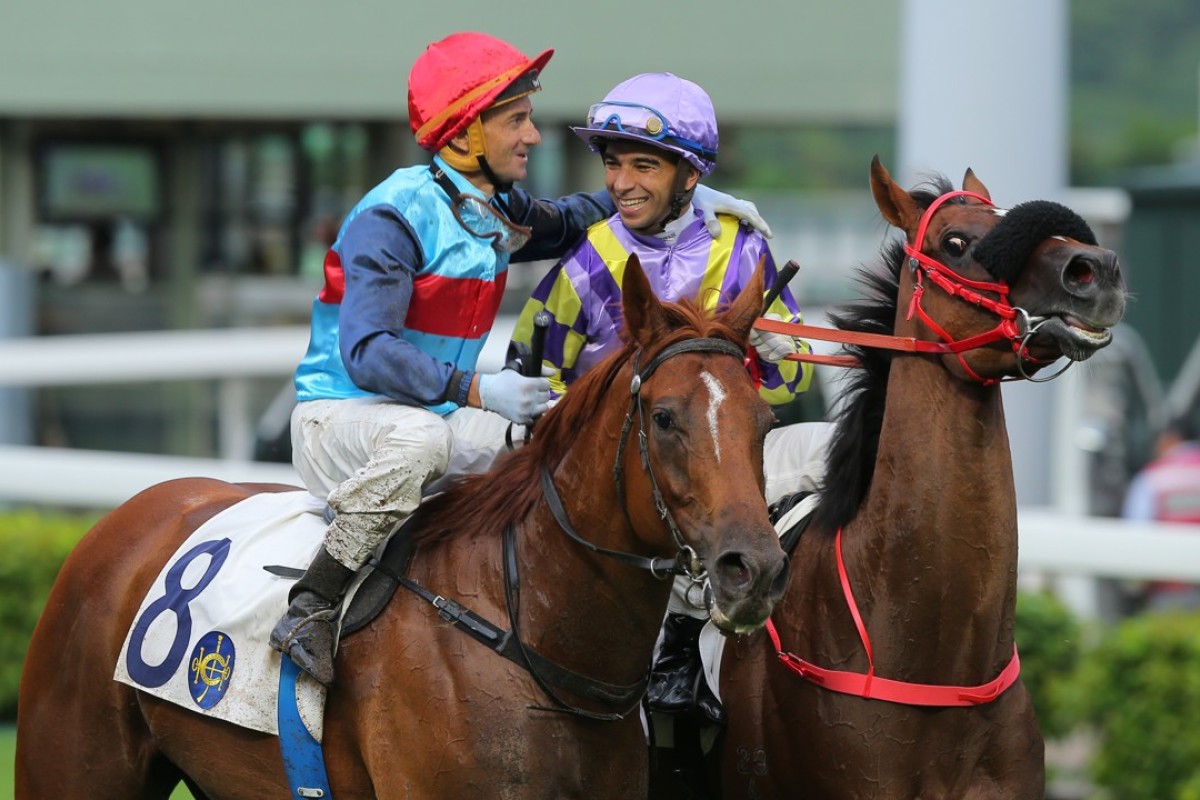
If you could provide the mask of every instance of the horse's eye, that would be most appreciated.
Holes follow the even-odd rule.
[[[652,418],[656,426],[661,430],[670,430],[673,426],[673,419],[670,413],[664,410],[657,410],[653,413]]]
[[[943,242],[943,248],[951,257],[958,258],[965,254],[968,247],[968,242],[964,237],[952,234],[946,237]]]

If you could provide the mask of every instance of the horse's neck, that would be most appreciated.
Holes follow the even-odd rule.
[[[522,579],[522,612],[540,623],[528,630],[528,643],[546,654],[594,676],[614,680],[634,680],[644,673],[664,614],[671,583],[653,577],[649,572],[598,553],[569,538],[544,503],[525,525],[521,545],[540,566],[536,574],[526,569]],[[589,423],[554,473],[554,481],[571,525],[580,537],[597,546],[623,552],[641,552],[639,543],[619,498],[612,470],[615,457],[615,436],[625,415]],[[601,660],[607,669],[599,673],[596,662]],[[636,448],[636,435],[631,435],[629,446]],[[653,555],[671,555],[664,550]]]
[[[951,649],[964,653],[966,671],[1011,652],[1017,552],[1016,510],[1011,458],[999,386],[982,387],[951,376],[939,363],[921,356],[897,357],[891,370],[886,409],[870,491],[855,520],[845,530],[848,567],[864,581],[863,594],[884,599],[888,608],[877,608],[874,616],[889,623],[876,626],[878,636],[890,628],[897,642],[916,642],[909,659],[923,652],[942,660]],[[922,630],[901,630],[906,624],[923,624]]]

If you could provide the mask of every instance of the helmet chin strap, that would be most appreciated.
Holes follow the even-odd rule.
[[[494,187],[496,194],[506,194],[512,190],[513,186],[513,181],[505,182],[500,180],[493,171],[484,154],[477,155],[478,166]]]
[[[671,204],[667,215],[661,220],[660,225],[664,228],[673,221],[679,218],[682,211],[690,201],[694,190],[685,187],[690,174],[687,163],[681,158],[676,165],[676,173],[672,190]]]
[[[449,143],[439,152],[444,161],[456,170],[463,173],[477,171],[481,171],[492,185],[496,194],[506,194],[513,189],[513,181],[502,181],[494,172],[487,160],[487,147],[481,117],[476,117],[464,132],[467,137],[467,153],[456,150],[453,144]]]

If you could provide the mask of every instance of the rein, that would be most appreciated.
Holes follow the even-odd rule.
[[[824,328],[766,319],[756,320],[754,327],[760,330],[807,338],[873,348],[942,355],[955,355],[967,374],[982,385],[991,385],[1000,381],[980,377],[966,362],[963,353],[1000,341],[1011,342],[1022,378],[1035,382],[1045,382],[1061,375],[1073,362],[1048,377],[1040,378],[1025,372],[1025,360],[1042,364],[1028,352],[1029,342],[1046,319],[1033,319],[1026,310],[1010,305],[1008,284],[1002,281],[988,282],[965,278],[920,250],[933,215],[943,204],[954,198],[968,197],[994,207],[991,200],[983,195],[968,191],[951,191],[940,196],[923,212],[913,244],[905,243],[904,252],[908,257],[908,265],[915,275],[916,285],[910,300],[906,318],[911,320],[914,315],[942,340],[935,342],[908,337]],[[957,341],[925,312],[921,303],[926,289],[925,277],[949,295],[991,312],[1000,318],[998,324],[988,331]],[[845,367],[859,366],[854,356],[828,356],[816,354],[794,353],[785,357],[791,360]],[[985,292],[994,293],[998,298],[989,297]]]
[[[657,578],[661,579],[677,574],[686,574],[690,564],[689,558],[686,564],[682,547],[676,558],[647,557],[603,547],[590,542],[579,535],[571,523],[549,472],[543,468],[541,475],[541,485],[545,499],[553,517],[563,532],[572,540],[595,553],[616,559],[636,568],[648,570]]]
[[[503,540],[503,563],[505,598],[510,628],[506,631],[450,598],[444,598],[372,558],[371,565],[434,606],[439,616],[502,656],[524,668],[554,703],[554,707],[532,706],[535,710],[567,713],[595,721],[619,721],[639,708],[649,680],[649,672],[637,684],[615,685],[573,672],[528,648],[521,639],[518,627],[520,584],[514,531],[511,525],[505,529]],[[656,508],[668,527],[678,550],[674,558],[648,557],[598,546],[582,537],[571,523],[550,472],[543,468],[540,477],[541,489],[553,519],[569,539],[595,553],[650,572],[657,579],[685,573],[696,583],[705,580],[704,563],[681,535],[663,499],[650,462],[640,392],[641,386],[668,358],[691,352],[724,353],[743,360],[745,352],[731,341],[709,338],[682,340],[661,350],[642,371],[637,370],[640,351],[633,358],[634,375],[631,382],[631,407],[625,417],[613,471],[619,500],[628,519],[622,466],[625,444],[631,431],[634,409],[637,413],[639,445],[642,464],[650,478]],[[610,713],[596,712],[573,705],[560,697],[553,687],[621,709]]]
[[[783,664],[802,678],[831,691],[906,705],[936,707],[958,707],[980,705],[995,700],[1016,682],[1020,672],[1020,663],[1015,643],[1012,658],[998,676],[991,681],[977,686],[962,686],[912,683],[877,677],[875,671],[872,646],[850,585],[842,554],[842,528],[836,534],[835,547],[839,576],[843,592],[868,659],[868,669],[865,674],[823,668],[782,650],[779,634],[772,620],[768,619],[766,627],[778,657]]]
[[[625,685],[611,684],[573,671],[528,648],[520,637],[518,622],[520,589],[514,530],[511,525],[505,528],[503,539],[503,568],[506,604],[510,628],[506,630],[479,616],[452,598],[443,597],[373,558],[369,564],[393,581],[430,603],[440,617],[495,652],[526,670],[556,705],[552,707],[530,706],[535,710],[562,712],[598,721],[620,721],[639,708],[649,680],[648,674],[636,683]],[[606,705],[619,707],[619,711],[607,713],[590,711],[567,703],[553,690],[552,686]]]

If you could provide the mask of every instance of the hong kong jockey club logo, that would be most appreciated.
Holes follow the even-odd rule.
[[[235,649],[232,641],[228,635],[219,631],[211,631],[198,640],[189,663],[189,688],[192,698],[201,709],[210,709],[223,698],[234,669],[235,657]]]

